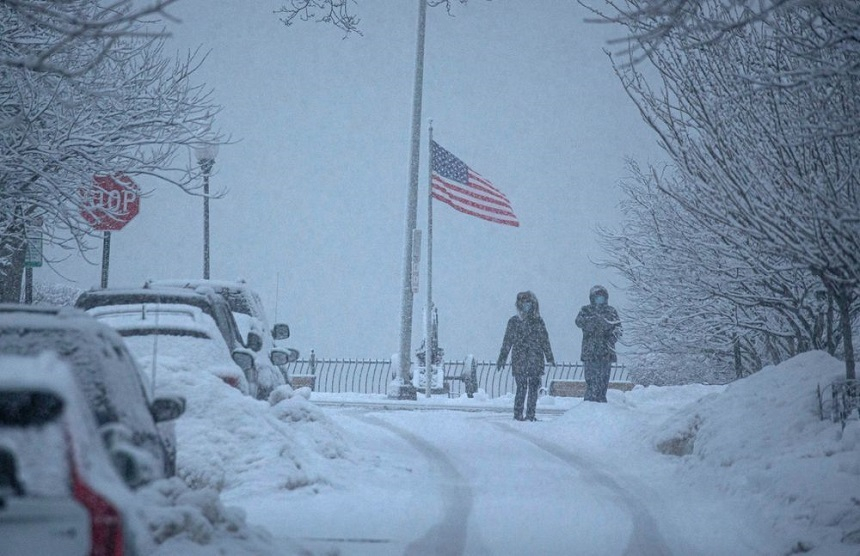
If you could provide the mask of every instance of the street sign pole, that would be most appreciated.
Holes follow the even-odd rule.
[[[108,287],[109,262],[110,256],[110,249],[111,231],[104,231],[101,276],[101,288],[104,289]]]
[[[80,193],[82,197],[81,216],[92,225],[93,230],[103,232],[103,242],[101,276],[100,284],[103,289],[108,287],[111,232],[120,230],[139,213],[140,197],[140,190],[130,177],[120,174],[114,175],[96,175],[93,179],[93,185],[81,188]]]
[[[42,244],[43,242],[41,229],[43,224],[43,217],[37,216],[31,223],[32,227],[28,227],[26,236],[27,240],[24,265],[25,267],[24,302],[30,305],[33,301],[33,267],[40,267],[43,263],[43,259]]]
[[[28,304],[32,304],[33,300],[33,272],[31,266],[27,266],[25,269],[25,292],[24,303]]]

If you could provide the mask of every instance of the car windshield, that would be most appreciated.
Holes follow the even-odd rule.
[[[118,329],[118,333],[125,338],[135,336],[158,335],[186,337],[191,337],[196,338],[207,339],[210,337],[204,331],[189,329],[162,327],[164,328],[144,327],[139,328],[129,327],[128,328]]]
[[[112,291],[99,291],[85,292],[79,296],[75,303],[76,307],[86,310],[103,306],[126,305],[139,305],[145,303],[180,304],[195,306],[205,311],[210,310],[209,304],[204,297],[188,294],[191,292],[179,291],[175,292],[160,290],[145,290],[132,292]]]
[[[185,373],[210,372],[218,376],[231,376],[242,372],[233,361],[225,343],[220,336],[213,338],[202,338],[183,336],[130,335],[123,338],[129,350],[137,360],[139,367],[145,375],[144,379],[147,383],[151,381],[155,383],[155,391],[158,392],[164,381],[163,372],[174,373]]]
[[[231,310],[235,313],[239,313],[250,316],[257,316],[251,301],[240,291],[234,290],[227,288],[222,288],[217,291],[227,300]]]

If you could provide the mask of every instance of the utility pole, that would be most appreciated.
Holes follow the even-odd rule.
[[[413,234],[417,221],[417,210],[421,120],[423,81],[423,68],[426,10],[426,0],[419,0],[419,15],[417,37],[414,87],[413,92],[412,129],[410,164],[410,176],[407,200],[407,215],[405,227],[402,286],[399,360],[401,385],[396,397],[400,399],[417,399],[416,390],[411,382],[411,349],[413,298],[412,284]]]

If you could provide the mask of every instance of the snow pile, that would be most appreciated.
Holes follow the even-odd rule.
[[[143,552],[154,556],[180,554],[192,556],[219,553],[233,555],[274,553],[271,536],[263,528],[247,526],[244,510],[233,507],[228,508],[223,505],[217,492],[212,489],[191,489],[177,478],[156,481],[136,492],[140,506],[140,515],[148,533],[147,538],[140,543]]]
[[[809,352],[725,386],[690,385],[659,387],[637,387],[626,393],[610,390],[607,404],[579,403],[536,434],[568,445],[602,464],[609,473],[621,477],[628,475],[647,482],[666,499],[698,493],[703,516],[709,511],[709,500],[727,500],[740,509],[755,507],[755,519],[760,519],[762,534],[774,539],[783,553],[856,554],[860,551],[860,421],[850,420],[843,431],[838,423],[820,419],[816,390],[844,377],[844,363],[822,352]],[[662,508],[667,523],[683,524],[687,520],[672,508]],[[700,535],[723,534],[703,526]]]
[[[208,487],[220,492],[225,489],[238,490],[245,494],[311,487],[328,484],[326,473],[329,460],[343,457],[348,448],[338,428],[332,424],[321,410],[307,400],[299,389],[298,395],[287,386],[281,387],[271,394],[274,405],[245,396],[210,373],[190,372],[164,372],[159,375],[157,390],[161,393],[174,393],[186,397],[186,413],[175,422],[178,448],[177,475],[193,488]]]
[[[664,447],[674,440],[687,446],[689,454],[683,458],[683,478],[689,482],[711,481],[717,488],[734,496],[755,500],[778,534],[790,544],[786,550],[834,553],[848,544],[860,552],[860,421],[851,420],[843,431],[840,425],[820,419],[815,391],[844,376],[844,364],[823,352],[809,352],[728,385],[722,394],[708,397],[680,412],[675,419],[655,436],[657,446]]]

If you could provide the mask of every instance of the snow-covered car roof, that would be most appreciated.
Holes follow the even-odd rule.
[[[97,306],[88,310],[88,314],[118,331],[123,336],[134,335],[161,334],[177,336],[191,336],[206,338],[221,337],[214,321],[198,307],[182,304],[139,303],[139,304]]]
[[[180,303],[192,304],[199,303],[206,298],[205,293],[194,290],[180,287],[160,287],[95,289],[82,292],[75,303],[76,307],[87,310],[104,304],[105,299],[111,299],[111,305],[143,303],[143,302]]]
[[[188,288],[194,290],[201,288],[209,288],[225,297],[234,313],[239,313],[251,316],[260,320],[264,326],[268,326],[268,320],[258,294],[243,280],[230,281],[226,280],[198,279],[160,279],[147,281],[147,286]]]
[[[45,305],[30,305],[26,306],[12,303],[1,303],[0,308],[0,314],[5,322],[13,322],[25,325],[29,323],[37,323],[41,326],[53,326],[59,328],[67,327],[69,322],[74,322],[76,327],[86,328],[91,326],[97,329],[102,326],[83,311],[76,308]],[[45,316],[58,318],[46,319]]]
[[[213,290],[209,293],[178,287],[160,287],[126,288],[92,289],[82,293],[75,302],[76,307],[87,310],[103,306],[130,305],[144,303],[173,304],[183,304],[198,307],[211,316],[231,350],[237,347],[244,347],[244,339],[227,301]]]

